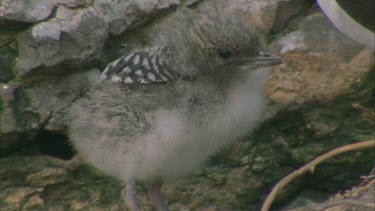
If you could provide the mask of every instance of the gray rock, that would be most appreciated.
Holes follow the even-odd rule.
[[[1,131],[0,140],[0,150],[10,148],[16,145],[23,143],[27,141],[27,137],[25,135],[25,131],[19,128],[17,122],[14,110],[14,91],[15,87],[9,84],[0,83],[0,112],[1,110],[0,119],[0,133]],[[32,132],[29,131],[29,137],[32,136]]]
[[[266,34],[270,32],[272,27],[274,23],[276,13],[278,5],[278,1],[272,0],[254,0],[250,1],[246,0],[234,0],[229,2],[230,6],[237,10],[241,12],[242,15],[249,21],[254,24],[256,24],[259,29]]]
[[[54,17],[44,22],[38,23],[23,33],[19,35],[18,39],[19,47],[19,57],[17,61],[17,67],[21,76],[33,69],[44,67],[53,67],[49,71],[56,69],[64,63],[71,67],[77,67],[89,65],[99,57],[101,49],[109,34],[118,35],[125,31],[145,23],[160,15],[164,14],[180,4],[179,0],[127,1],[115,2],[110,0],[84,1],[72,0],[67,2],[59,1],[58,8]],[[30,8],[24,8],[26,11]]]
[[[293,17],[299,14],[308,8],[310,4],[311,6],[311,1],[309,0],[279,0],[276,15],[272,29],[272,33],[276,33],[282,30],[288,23]]]
[[[50,16],[55,6],[54,0],[4,0],[0,2],[0,21],[6,20],[10,20],[24,22],[29,22],[31,23],[43,20]]]
[[[18,36],[19,50],[19,56],[17,61],[17,65],[20,75],[28,73],[31,69],[42,66],[51,67],[63,62],[70,63],[70,66],[81,66],[90,62],[97,58],[101,48],[107,36],[107,25],[99,16],[95,9],[91,8],[78,9],[73,10],[61,5],[58,9],[54,18],[48,21],[37,24],[30,29],[22,33]],[[49,70],[54,71],[53,68]]]
[[[10,132],[15,129],[16,122],[14,118],[13,117],[13,112],[11,107],[11,103],[14,99],[13,93],[14,91],[14,87],[8,84],[2,83],[0,83],[0,96],[1,102],[0,107],[1,105],[0,112],[1,110],[0,121],[0,130],[2,133],[6,133]]]
[[[360,51],[363,49],[363,46],[353,41],[345,35],[336,29],[332,24],[321,12],[312,14],[300,21],[298,25],[298,29],[288,34],[274,43],[273,45],[279,52],[284,53],[292,51],[309,49],[311,51],[322,52],[326,52],[337,53],[341,55],[345,55],[346,60],[348,61]]]
[[[64,161],[48,156],[27,156],[23,157],[0,158],[0,177],[2,181],[0,184],[1,193],[0,191],[1,210],[81,210],[88,207],[97,210],[124,210],[120,208],[122,203],[119,183],[108,178],[98,177],[92,169],[86,167],[82,168],[70,161]],[[82,182],[88,180],[92,181],[90,183]],[[87,174],[88,169],[92,174]]]
[[[336,29],[332,24],[325,16],[320,13],[316,13],[316,14],[308,16],[305,20],[301,22],[301,29],[304,33],[305,40],[306,46],[310,49],[314,51],[321,51],[335,53],[342,55],[345,59],[347,61],[354,57],[356,54],[362,50],[364,46],[355,42],[347,36]]]
[[[65,109],[69,107],[70,103],[81,95],[94,84],[99,73],[100,72],[96,70],[85,72],[62,76],[51,76],[46,80],[40,80],[27,85],[16,87],[10,87],[10,85],[1,85],[9,88],[3,89],[0,96],[2,103],[2,112],[0,116],[0,126],[1,130],[0,139],[0,149],[4,149],[9,148],[21,143],[20,140],[24,143],[30,139],[35,135],[37,130],[44,129],[53,131],[57,131],[65,129]]]
[[[271,44],[271,48],[275,51],[281,53],[285,62],[275,68],[266,86],[266,90],[271,101],[270,107],[267,116],[271,116],[282,108],[294,109],[307,103],[316,100],[320,102],[327,102],[333,99],[337,96],[342,95],[349,91],[352,86],[361,82],[362,79],[369,71],[374,62],[373,51],[364,49],[363,45],[356,43],[336,29],[328,19],[321,12],[316,12],[301,20],[297,25],[297,29],[276,40]]]
[[[162,15],[171,10],[182,3],[180,0],[159,0],[139,1],[139,0],[116,2],[105,0],[98,0],[94,2],[93,7],[100,13],[100,17],[102,17],[109,26],[109,32],[114,35],[118,35],[127,30],[131,29],[135,27],[143,24],[153,19],[157,16]],[[197,1],[187,3],[191,4],[196,3]]]
[[[82,7],[86,7],[90,5],[92,5],[93,1],[94,0],[55,0],[55,2],[61,5],[65,5],[66,7],[73,8]]]

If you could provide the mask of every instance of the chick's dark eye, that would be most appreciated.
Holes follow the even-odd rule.
[[[217,53],[221,58],[226,59],[232,56],[232,52],[228,50],[222,49],[217,49]]]

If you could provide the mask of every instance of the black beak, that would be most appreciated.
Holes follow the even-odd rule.
[[[278,56],[273,54],[267,53],[263,53],[262,51],[259,56],[255,57],[251,57],[241,58],[238,63],[242,66],[242,65],[246,66],[247,65],[258,67],[272,66],[277,65],[283,63],[283,60]]]

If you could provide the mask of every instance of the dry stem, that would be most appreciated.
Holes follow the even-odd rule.
[[[327,159],[342,153],[352,151],[365,149],[375,147],[375,140],[371,140],[367,141],[351,144],[341,147],[337,148],[326,153],[318,157],[312,161],[285,177],[280,181],[276,184],[271,192],[267,197],[262,206],[261,211],[268,211],[270,207],[278,192],[291,181],[297,177],[307,172],[309,172],[313,173],[317,165]]]
[[[373,120],[375,120],[375,114],[366,108],[362,106],[359,104],[352,104],[352,107],[361,111],[367,114],[369,117],[370,118]]]

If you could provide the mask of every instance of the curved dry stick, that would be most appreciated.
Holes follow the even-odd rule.
[[[370,118],[373,120],[375,120],[375,114],[367,109],[367,108],[364,107],[359,104],[352,104],[352,107],[361,111],[367,114],[369,117]]]
[[[270,207],[278,192],[291,181],[295,178],[309,171],[310,172],[312,173],[315,169],[316,166],[325,160],[336,155],[351,151],[364,149],[368,148],[375,147],[375,140],[371,140],[367,141],[351,144],[341,147],[337,148],[326,153],[318,157],[309,163],[298,169],[293,172],[287,176],[277,183],[267,197],[262,206],[261,211],[268,211]]]

